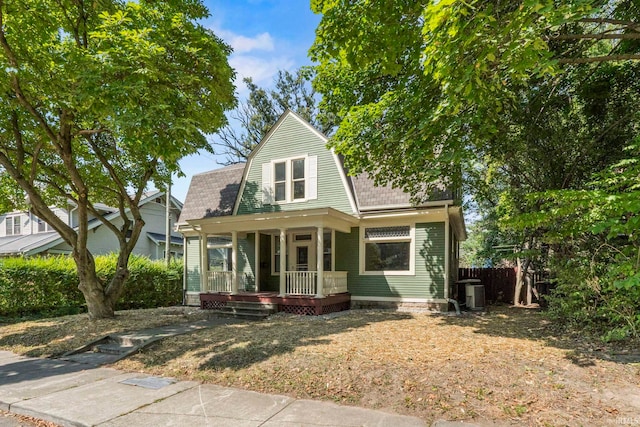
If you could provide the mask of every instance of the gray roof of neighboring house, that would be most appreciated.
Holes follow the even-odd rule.
[[[0,255],[4,255],[23,254],[51,242],[56,241],[60,236],[56,231],[51,232],[41,233],[26,235],[12,236],[0,237]]]
[[[146,234],[154,243],[158,244],[162,243],[163,245],[165,242],[166,238],[164,233],[160,233],[148,232]],[[171,244],[178,245],[183,245],[183,241],[182,237],[178,236],[171,235]]]
[[[38,253],[48,249],[62,242],[62,237],[55,231],[41,233],[36,233],[24,235],[0,237],[0,256]],[[119,211],[101,203],[97,203],[93,205],[98,209],[106,212],[105,217],[110,220],[120,216]],[[150,193],[146,193],[139,203],[141,207],[155,197],[166,194],[157,190]],[[97,218],[92,218],[89,222],[89,229],[93,229],[103,223]],[[172,243],[181,245],[184,241],[179,237],[172,236]],[[183,204],[171,195],[171,200],[176,207],[181,207]],[[146,233],[162,236],[161,242],[164,242],[164,234],[150,233]]]
[[[189,219],[198,219],[210,217],[232,215],[237,196],[239,191],[245,164],[244,162],[236,164],[193,176],[188,191],[180,217],[178,222],[184,222]]]

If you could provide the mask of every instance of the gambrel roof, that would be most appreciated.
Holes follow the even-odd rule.
[[[193,176],[179,222],[183,224],[190,220],[194,220],[206,218],[233,215],[235,205],[237,209],[241,192],[246,184],[243,180],[247,179],[247,172],[256,156],[276,133],[292,134],[291,125],[300,126],[310,131],[313,138],[318,138],[322,144],[326,144],[327,138],[296,114],[288,109],[281,117],[250,156],[248,163],[236,164]],[[401,209],[415,207],[411,202],[411,196],[401,189],[388,186],[375,186],[374,181],[366,174],[353,177],[349,177],[340,158],[327,148],[327,153],[335,159],[334,173],[342,174],[344,190],[355,205],[353,214],[358,214],[364,211]],[[432,199],[429,203],[451,200],[451,192],[443,192]],[[302,151],[307,150],[307,142],[295,138],[291,143],[304,147]],[[282,125],[288,117],[297,119],[286,126]],[[318,180],[327,178],[318,171]],[[277,156],[287,157],[287,153],[278,152]]]

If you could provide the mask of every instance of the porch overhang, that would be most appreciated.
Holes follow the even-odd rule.
[[[250,232],[272,230],[311,227],[320,227],[333,229],[345,233],[350,233],[352,227],[358,226],[360,219],[332,208],[318,208],[313,209],[250,214],[234,216],[213,217],[186,221],[193,230],[207,234],[229,233],[233,231],[240,232]]]

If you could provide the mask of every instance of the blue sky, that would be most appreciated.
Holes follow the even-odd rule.
[[[228,60],[237,73],[236,86],[240,102],[248,95],[242,81],[243,77],[252,77],[255,83],[263,87],[270,87],[278,70],[285,70],[293,71],[301,66],[311,64],[306,53],[313,42],[316,28],[321,17],[310,12],[309,0],[203,0],[212,16],[202,23],[233,47],[234,52]],[[216,162],[216,157],[208,153],[183,158],[181,165],[186,177],[174,179],[172,194],[184,202],[192,175],[221,167]]]

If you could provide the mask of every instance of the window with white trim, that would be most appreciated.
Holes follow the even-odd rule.
[[[269,163],[264,163],[262,172],[263,204],[296,202],[317,199],[317,156],[301,156],[284,159],[275,160]]]
[[[289,202],[305,199],[305,158],[297,158],[295,159],[289,159],[282,161],[275,162],[273,165],[274,200],[277,202]]]
[[[230,237],[223,236],[207,237],[207,254],[209,271],[232,271],[232,242]]]
[[[295,159],[291,161],[292,190],[291,188],[292,196],[292,200],[305,199],[305,159]]]
[[[6,234],[7,236],[14,235],[21,235],[21,216],[9,216],[5,218]]]
[[[414,251],[414,226],[403,225],[401,226],[366,227],[361,227],[360,268],[362,274],[379,274],[394,275],[413,274],[414,268],[414,263],[413,259]]]
[[[274,164],[274,194],[276,202],[281,201],[286,201],[286,174],[286,169],[287,162],[278,162]]]
[[[54,229],[50,226],[50,225],[40,218],[36,217],[34,217],[34,219],[37,224],[37,232],[40,233],[48,232]]]

